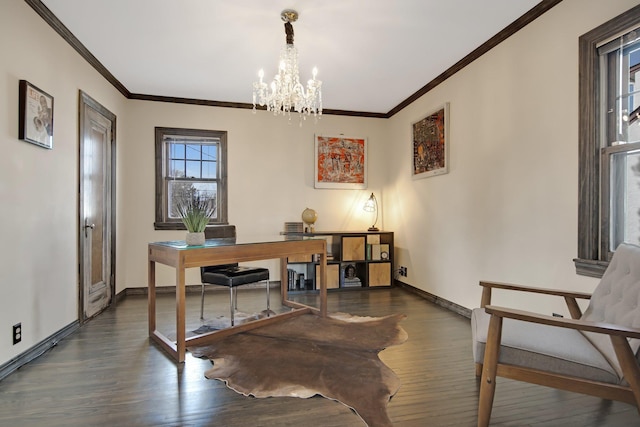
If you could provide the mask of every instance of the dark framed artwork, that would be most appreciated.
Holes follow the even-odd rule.
[[[420,120],[412,124],[412,175],[414,179],[430,177],[447,173],[449,168],[449,103],[445,103],[444,105]]]
[[[45,148],[52,149],[53,141],[53,104],[54,100],[52,96],[25,80],[20,80],[19,85],[19,139],[38,145]]]
[[[360,137],[315,135],[315,173],[314,184],[315,188],[350,189],[367,189],[367,139]]]

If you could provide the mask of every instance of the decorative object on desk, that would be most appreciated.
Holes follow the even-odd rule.
[[[340,402],[353,409],[367,425],[383,427],[392,425],[386,410],[389,400],[399,389],[400,381],[393,371],[379,359],[378,353],[389,346],[402,344],[407,338],[407,334],[399,324],[406,316],[399,314],[382,317],[361,317],[344,314],[332,314],[325,318],[312,314],[303,314],[245,332],[226,337],[208,346],[188,348],[194,357],[206,357],[213,361],[213,368],[204,373],[207,378],[223,380],[229,388],[246,396],[252,395],[258,398],[273,397],[294,397],[307,398],[317,395]]]
[[[302,222],[285,222],[284,225],[284,232],[287,233],[303,233],[304,229],[304,223]]]
[[[256,102],[261,106],[266,106],[267,111],[272,111],[276,115],[281,114],[291,116],[291,112],[299,112],[301,121],[312,114],[316,118],[322,115],[322,95],[321,90],[322,82],[316,79],[317,68],[313,68],[313,75],[307,84],[306,90],[300,82],[298,67],[298,53],[293,41],[294,32],[292,24],[298,17],[298,13],[294,10],[288,9],[281,12],[281,18],[285,23],[286,44],[281,51],[278,73],[269,86],[263,80],[264,72],[261,68],[259,72],[260,82],[253,82],[253,111],[256,112]]]
[[[312,234],[314,231],[314,225],[317,220],[318,216],[316,211],[312,209],[308,208],[306,208],[302,213],[302,220],[309,226],[309,230]]]
[[[18,133],[19,139],[38,145],[45,148],[52,149],[53,133],[53,97],[25,80],[19,80],[19,128]]]
[[[356,137],[315,135],[315,171],[314,184],[315,188],[346,189],[367,189],[367,138]]]
[[[303,238],[302,234],[304,231],[304,222],[284,222],[284,228],[285,240],[302,240]]]
[[[430,114],[426,117],[412,124],[412,135],[413,139],[412,156],[412,175],[414,179],[434,176],[444,174],[448,172],[449,164],[449,103],[446,103],[434,112]]]
[[[176,205],[176,209],[182,221],[187,229],[186,240],[187,245],[192,246],[198,246],[205,244],[205,235],[204,231],[210,219],[213,215],[215,211],[215,203],[210,197],[202,196],[196,192],[191,192],[183,197],[179,198]]]
[[[377,200],[374,194],[375,193],[371,193],[370,197],[368,198],[363,207],[364,211],[371,212],[375,213],[375,218],[374,222],[372,226],[368,228],[368,231],[379,231],[379,230],[376,226],[376,225],[378,218],[378,205]]]

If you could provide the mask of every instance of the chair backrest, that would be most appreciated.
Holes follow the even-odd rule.
[[[231,225],[226,225],[222,226],[207,226],[205,229],[205,239],[212,239],[223,240],[235,243],[236,239],[236,230],[235,226]],[[220,270],[238,266],[238,263],[231,264],[226,264],[222,265],[210,266],[201,267],[201,277],[206,272],[213,272],[217,270]]]
[[[588,307],[582,317],[583,320],[606,323],[635,328],[640,328],[640,246],[628,244],[621,244],[616,250],[613,257],[600,282],[594,291]],[[603,334],[585,333],[588,339],[598,348],[614,367],[619,368],[609,338]],[[629,342],[633,351],[636,355],[640,346],[640,340],[632,338]]]
[[[640,247],[629,244],[621,244],[616,250],[614,255],[599,284],[594,291],[588,308],[582,318],[590,321],[610,323],[623,326],[640,328]]]

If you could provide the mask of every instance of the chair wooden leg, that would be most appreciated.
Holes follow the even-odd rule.
[[[622,370],[624,377],[630,385],[634,395],[638,411],[640,412],[640,369],[637,361],[629,345],[627,338],[623,336],[609,335],[614,348],[617,358]]]
[[[479,363],[475,363],[475,376],[479,378],[480,377],[482,376],[483,364]]]
[[[489,326],[484,358],[480,390],[478,412],[478,427],[485,427],[489,425],[494,397],[495,391],[497,367],[501,342],[502,322],[502,318],[492,314]]]

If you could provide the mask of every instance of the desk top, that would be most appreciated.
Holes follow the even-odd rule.
[[[206,239],[204,245],[187,245],[185,240],[166,241],[156,242],[151,242],[148,244],[162,246],[177,250],[184,250],[208,248],[227,246],[234,246],[264,243],[274,243],[288,241],[313,240],[323,240],[322,238],[318,237],[305,236],[305,237],[298,236],[294,238],[281,235],[269,235],[265,236],[251,236],[231,238],[226,238]]]

